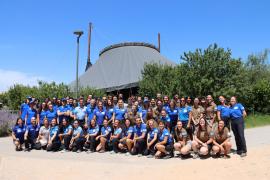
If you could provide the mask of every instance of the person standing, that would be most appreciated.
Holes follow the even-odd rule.
[[[31,125],[31,121],[32,117],[35,117],[36,119],[37,115],[37,111],[34,107],[35,103],[34,105],[34,101],[33,99],[30,103],[30,107],[28,109],[26,113],[25,120],[25,125]]]
[[[47,113],[47,106],[45,102],[43,102],[40,107],[38,111],[37,118],[37,124],[40,124],[38,125],[43,126],[44,124],[44,118],[46,117]]]
[[[231,106],[230,109],[231,125],[233,133],[234,133],[236,145],[237,147],[237,155],[238,153],[241,157],[245,157],[247,154],[247,150],[245,137],[244,132],[244,119],[247,115],[247,114],[243,105],[239,103],[237,103],[237,100],[235,96],[233,96],[232,98],[231,96],[230,102]]]
[[[217,106],[217,116],[219,121],[222,120],[223,120],[225,124],[225,128],[226,126],[230,131],[230,108],[227,104],[226,106],[226,100],[223,96],[219,96],[220,105]]]
[[[84,124],[85,123],[87,122],[87,109],[84,105],[84,99],[82,98],[80,98],[79,102],[79,106],[75,108],[74,112],[74,116],[75,120],[77,120],[78,121],[80,126],[82,127]]]
[[[29,108],[29,103],[31,99],[31,97],[27,97],[24,103],[22,104],[21,105],[20,109],[19,114],[23,121],[25,121],[25,117]]]

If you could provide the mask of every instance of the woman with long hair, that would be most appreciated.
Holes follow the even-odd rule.
[[[133,139],[132,141],[134,134],[134,129],[132,125],[131,127],[131,121],[128,119],[126,119],[125,122],[125,127],[124,125],[122,133],[122,137],[119,141],[118,148],[122,151],[127,150],[127,154],[130,154],[133,144]]]
[[[157,151],[155,155],[155,159],[156,157],[157,159],[165,157],[166,158],[170,158],[174,156],[173,147],[173,139],[170,133],[169,134],[169,130],[165,128],[165,125],[163,121],[159,121],[159,124],[158,141],[155,146],[155,148]]]
[[[44,102],[43,102],[40,107],[37,114],[37,124],[40,124],[38,125],[43,126],[44,124],[44,118],[46,117],[47,113],[47,104]]]
[[[47,151],[58,151],[61,145],[61,142],[60,142],[58,134],[59,134],[59,127],[57,125],[57,121],[54,117],[51,121],[50,132],[49,141],[47,147]]]
[[[46,115],[47,118],[50,124],[52,121],[52,120],[57,118],[57,113],[55,109],[54,109],[52,104],[50,103],[48,103],[48,109]]]
[[[110,126],[108,126],[108,122],[107,119],[104,119],[103,123],[103,127],[101,129],[101,133],[100,135],[96,137],[96,141],[100,140],[99,141],[100,143],[98,145],[96,149],[96,151],[100,153],[104,153],[107,148],[108,150],[108,143],[110,139],[111,134],[111,130],[112,131]]]
[[[62,125],[60,129],[60,133],[59,136],[61,143],[63,147],[61,152],[65,152],[69,151],[69,146],[71,139],[73,129],[71,125],[68,122],[66,118],[63,118],[62,121]]]
[[[111,124],[113,120],[112,117],[113,117],[114,107],[112,100],[108,98],[106,106],[106,117],[108,121],[108,124]]]
[[[50,130],[49,123],[48,119],[45,117],[43,121],[43,123],[44,125],[40,128],[39,133],[38,140],[40,144],[41,148],[45,150],[49,141]]]
[[[118,153],[119,149],[118,148],[119,141],[121,137],[122,132],[122,128],[120,126],[119,120],[115,120],[114,125],[114,129],[113,133],[110,138],[110,149],[112,149],[112,153],[111,151],[112,154],[117,153]]]
[[[72,139],[71,137],[69,148],[74,152],[75,152],[79,153],[83,151],[83,147],[85,140],[82,127],[79,125],[79,121],[77,120],[75,120],[73,124],[73,126]]]
[[[187,127],[190,116],[191,108],[190,106],[187,106],[186,101],[184,97],[183,96],[180,100],[180,106],[178,110],[178,120],[180,120],[181,121],[184,128],[186,129]]]
[[[90,125],[88,129],[88,134],[85,136],[86,140],[84,147],[89,150],[86,152],[95,152],[96,147],[97,143],[96,138],[99,132],[99,127],[96,123],[96,121],[92,119],[90,122]]]
[[[182,123],[181,121],[178,121],[174,131],[175,135],[174,137],[175,139],[174,147],[175,151],[177,151],[181,153],[181,154],[185,156],[185,155],[189,154],[192,147],[192,142],[189,137],[187,131],[183,128]]]
[[[230,131],[230,108],[226,103],[226,98],[225,100],[224,96],[219,96],[220,105],[217,106],[217,116],[219,121],[222,120],[223,120],[225,124],[225,128],[226,126]]]
[[[149,131],[147,135],[147,144],[145,152],[144,150],[144,155],[150,158],[154,156],[155,154],[155,150],[154,148],[157,141],[158,135],[158,130],[154,125],[154,120],[152,119],[148,121]]]
[[[223,158],[230,158],[230,156],[228,155],[231,149],[230,136],[230,135],[229,131],[227,127],[225,127],[225,122],[222,120],[220,120],[218,124],[218,126],[214,133],[213,142],[213,146],[212,151],[214,155],[220,155],[225,157]]]
[[[24,135],[26,130],[26,126],[25,126],[23,121],[21,117],[19,117],[18,119],[17,117],[16,123],[12,130],[12,138],[15,145],[15,149],[16,151],[20,151],[22,150],[22,146],[24,143]]]
[[[178,117],[178,109],[177,109],[175,100],[171,99],[173,100],[170,100],[169,106],[166,110],[167,113],[170,118],[170,125],[169,129],[173,132],[177,123]]]
[[[212,147],[213,138],[212,140],[213,133],[210,127],[208,127],[205,119],[203,118],[200,119],[200,120],[198,129],[195,132],[194,139],[192,143],[192,148],[194,152],[194,156],[193,157],[194,159],[198,158],[198,155],[205,156],[209,153]]]

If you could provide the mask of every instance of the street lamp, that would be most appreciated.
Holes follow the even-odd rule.
[[[79,40],[81,36],[82,34],[83,36],[83,31],[74,31],[74,33],[77,37],[77,53],[76,68],[76,98],[78,98],[78,86],[79,82],[77,81],[79,81],[78,78],[78,73],[79,59]]]

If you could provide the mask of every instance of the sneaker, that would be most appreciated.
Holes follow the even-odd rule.
[[[126,156],[130,156],[131,155],[130,152],[126,152],[125,154]]]
[[[100,150],[99,153],[105,153],[105,150]]]
[[[150,154],[151,155],[145,156],[148,158],[153,158],[154,156]]]
[[[240,157],[246,157],[248,155],[246,153],[242,153],[241,152]]]
[[[62,153],[66,152],[66,150],[64,149],[59,152]]]
[[[171,155],[167,155],[162,158],[164,159],[169,159],[173,157]]]
[[[193,154],[193,159],[196,159],[200,156],[196,153]]]
[[[82,151],[81,150],[77,150],[77,153],[81,153]]]
[[[110,154],[116,154],[116,152],[112,151],[111,150]]]
[[[141,157],[142,157],[142,154],[139,154],[136,156]]]
[[[30,152],[30,149],[29,148],[25,148],[24,151],[25,152]]]

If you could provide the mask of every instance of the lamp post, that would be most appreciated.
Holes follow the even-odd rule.
[[[83,31],[74,31],[74,33],[77,37],[77,53],[76,68],[76,98],[78,98],[78,87],[79,83],[78,80],[79,82],[78,77],[78,73],[79,59],[79,40],[81,36],[82,34],[83,36]]]

